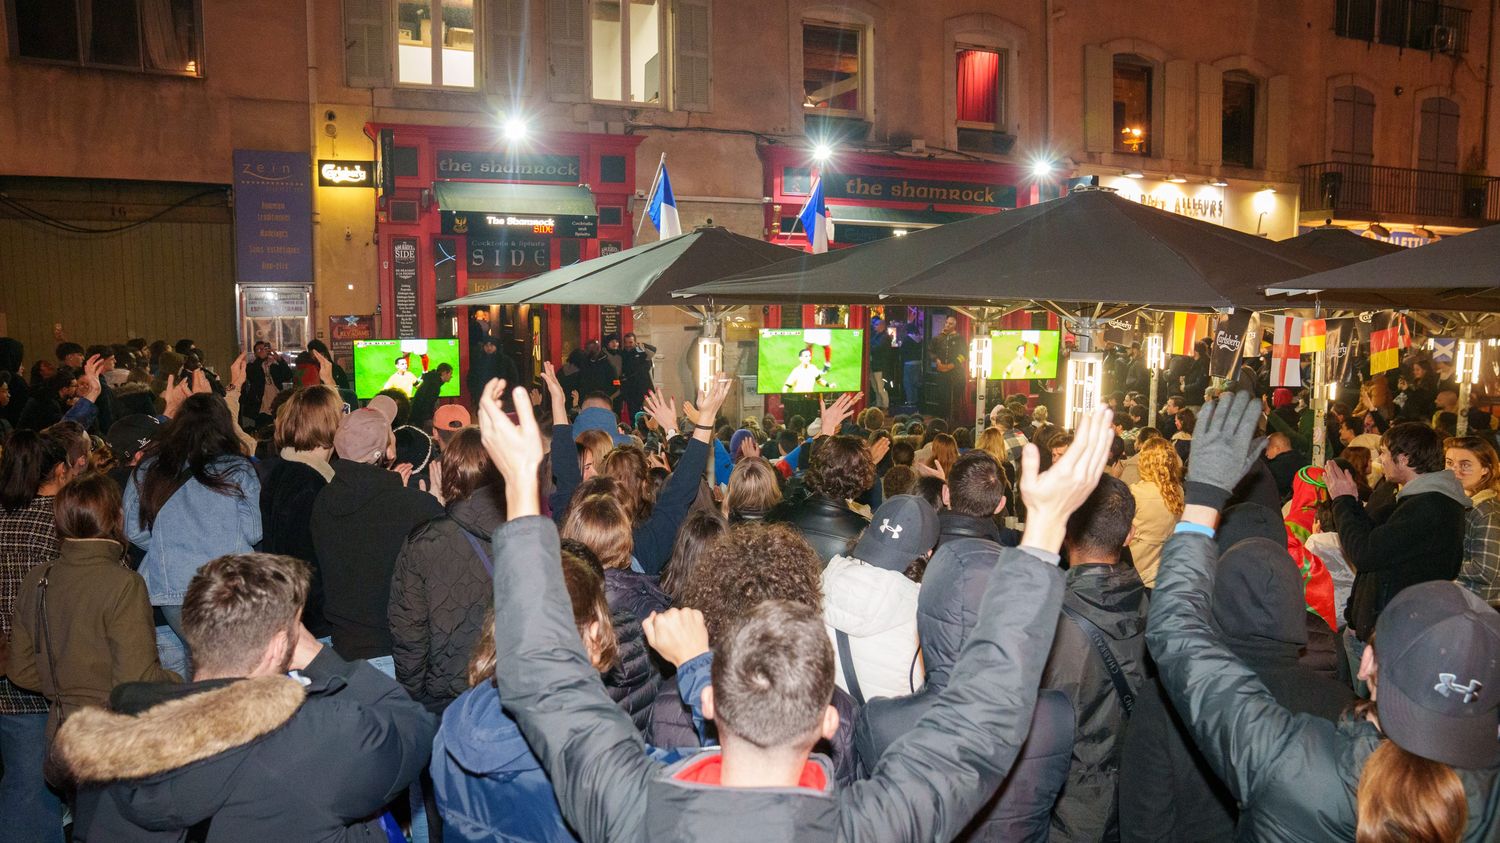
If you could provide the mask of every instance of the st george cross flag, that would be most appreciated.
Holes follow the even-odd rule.
[[[1376,314],[1373,319],[1370,332],[1371,351],[1369,361],[1371,375],[1376,374],[1396,368],[1399,364],[1400,334],[1401,329],[1399,316],[1393,312],[1385,311]]]
[[[658,232],[660,239],[665,239],[682,234],[680,219],[665,163],[665,155],[659,165],[655,187],[648,201],[647,212]]]
[[[808,200],[798,216],[801,225],[811,246],[812,254],[826,253],[831,239],[831,225],[821,184],[821,177],[817,177],[814,181]]]
[[[1208,337],[1214,321],[1212,315],[1182,312],[1173,312],[1171,342],[1167,350],[1169,354],[1183,356],[1193,356],[1195,343]]]
[[[1298,387],[1302,385],[1300,368],[1301,342],[1304,319],[1288,316],[1272,316],[1273,330],[1272,355],[1270,377],[1270,386],[1275,387]]]
[[[1303,320],[1301,350],[1302,354],[1321,352],[1326,349],[1326,320],[1309,318]]]

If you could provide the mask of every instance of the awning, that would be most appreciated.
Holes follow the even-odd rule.
[[[581,186],[440,181],[433,183],[438,206],[442,211],[539,216],[597,216],[597,209],[592,191]]]
[[[829,216],[837,223],[853,223],[899,227],[908,225],[913,227],[934,226],[966,219],[976,215],[972,213],[885,208],[868,206],[850,206],[829,202],[828,206]]]

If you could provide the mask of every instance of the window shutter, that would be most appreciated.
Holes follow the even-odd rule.
[[[389,40],[393,24],[389,0],[343,0],[344,22],[343,32],[346,82],[348,86],[360,88],[377,88],[390,86],[390,47]]]
[[[1113,148],[1114,118],[1113,113],[1113,93],[1114,79],[1113,56],[1106,48],[1086,44],[1085,49],[1085,149],[1090,152],[1111,152]]]
[[[674,60],[673,71],[674,109],[688,111],[709,111],[711,90],[711,36],[710,0],[677,0],[674,4],[673,26]]]
[[[489,69],[488,86],[493,93],[519,99],[527,95],[529,45],[527,41],[530,21],[530,0],[489,0],[483,22],[487,32],[489,55]]]
[[[547,0],[547,42],[548,91],[555,100],[568,102],[581,102],[589,99],[589,0]]]
[[[1257,137],[1259,143],[1263,136],[1265,145],[1264,169],[1279,172],[1288,170],[1290,166],[1288,143],[1290,132],[1290,77],[1286,75],[1276,75],[1267,80],[1265,134]]]
[[[1185,161],[1190,160],[1189,128],[1191,123],[1193,107],[1193,63],[1185,60],[1171,60],[1165,64],[1165,108],[1164,156],[1170,160]]]
[[[1197,115],[1198,163],[1206,165],[1215,165],[1222,163],[1222,126],[1223,76],[1221,71],[1211,65],[1199,64],[1198,69],[1198,108]]]

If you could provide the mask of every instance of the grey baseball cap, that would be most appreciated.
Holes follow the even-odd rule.
[[[864,531],[854,549],[853,556],[869,564],[889,570],[903,572],[914,560],[926,556],[936,544],[939,536],[939,522],[936,510],[922,498],[912,495],[899,495],[888,499],[874,514],[869,525]]]

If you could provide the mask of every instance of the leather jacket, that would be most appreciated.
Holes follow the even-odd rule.
[[[833,556],[846,554],[853,543],[869,524],[868,519],[850,509],[844,504],[818,494],[813,494],[799,501],[780,504],[768,513],[765,521],[787,523],[797,528],[825,565]]]

